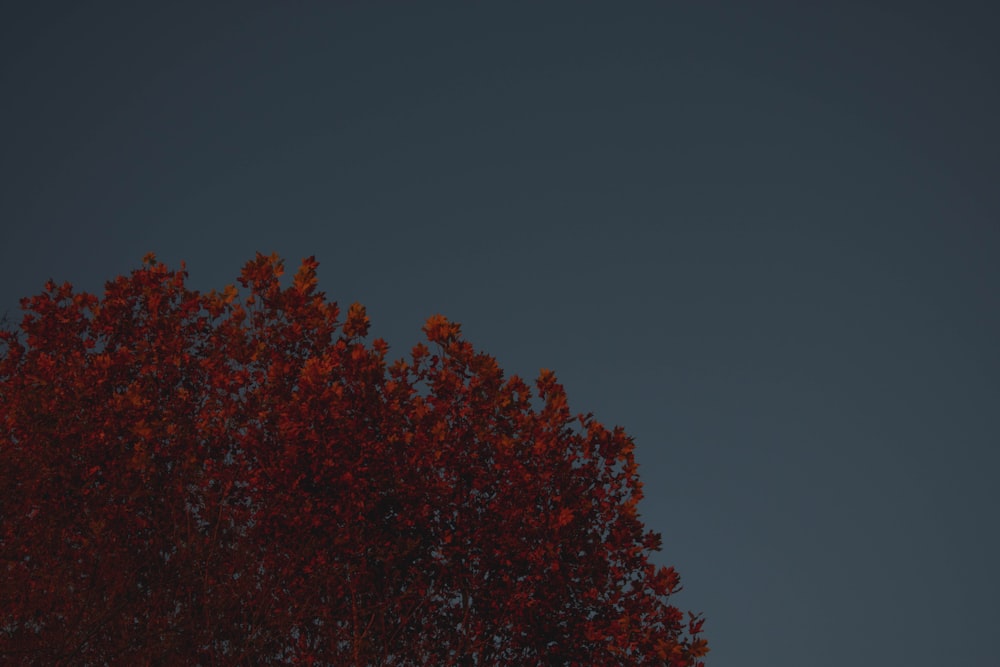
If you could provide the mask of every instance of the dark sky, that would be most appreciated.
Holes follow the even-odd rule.
[[[223,287],[256,251],[279,252],[293,269],[304,255],[318,256],[322,289],[343,305],[359,299],[399,356],[419,339],[423,319],[437,311],[461,322],[468,337],[510,372],[533,378],[541,366],[556,370],[575,409],[624,426],[637,440],[646,524],[665,535],[659,563],[676,565],[686,585],[676,604],[706,613],[711,667],[998,665],[1000,398],[1000,262],[1000,41],[990,3],[708,2],[657,2],[329,3],[25,2],[5,8],[0,25],[0,313],[53,277],[92,291],[137,265],[148,250],[173,266],[185,259],[195,288]]]

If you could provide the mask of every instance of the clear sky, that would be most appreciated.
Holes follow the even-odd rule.
[[[647,497],[641,506],[646,524],[665,535],[659,562],[676,565],[686,585],[676,604],[706,613],[711,667],[790,667],[998,665],[1000,515],[1000,310],[1000,49],[992,3],[770,2],[655,2],[239,2],[26,2],[4,9],[0,27],[0,313],[53,278],[90,290],[137,266],[147,250],[173,266],[186,259],[195,288],[223,287],[256,251],[281,253],[292,269],[303,256],[317,255],[322,287],[333,300],[366,303],[374,329],[404,355],[428,315],[439,312],[461,322],[468,337],[512,372],[533,378],[541,366],[555,369],[574,408],[634,435]]]

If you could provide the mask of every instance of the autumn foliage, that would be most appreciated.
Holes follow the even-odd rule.
[[[389,362],[386,342],[368,339],[369,320],[360,304],[342,312],[317,289],[315,259],[305,259],[288,287],[281,285],[282,263],[276,256],[259,255],[244,267],[237,287],[204,294],[185,287],[186,272],[170,270],[148,255],[141,269],[108,283],[103,296],[74,292],[70,285],[49,283],[42,294],[22,301],[23,321],[0,336],[0,663],[15,665],[647,665],[694,666],[707,651],[699,617],[684,614],[668,602],[679,586],[675,571],[649,563],[661,539],[644,528],[637,514],[640,489],[630,436],[585,416],[573,416],[554,374],[543,370],[533,389],[462,339],[459,326],[438,315],[426,322],[427,344],[417,344],[407,359]]]

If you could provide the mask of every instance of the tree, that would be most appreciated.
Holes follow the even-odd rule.
[[[185,287],[186,271],[171,271],[149,254],[140,269],[108,283],[101,297],[49,282],[41,295],[22,300],[20,331],[0,331],[0,657],[5,664],[90,665],[202,664],[455,665],[697,665],[707,649],[698,615],[684,616],[667,598],[680,587],[676,572],[649,563],[661,539],[643,527],[636,510],[641,494],[631,440],[621,428],[607,429],[589,415],[571,416],[564,391],[551,372],[542,371],[534,392],[517,376],[506,378],[494,359],[473,349],[455,323],[434,315],[424,326],[429,345],[417,344],[407,360],[387,361],[388,345],[378,338],[366,344],[369,322],[363,306],[352,304],[345,315],[317,289],[316,260],[305,259],[289,287],[281,287],[282,260],[259,254],[243,268],[237,287],[203,294]]]

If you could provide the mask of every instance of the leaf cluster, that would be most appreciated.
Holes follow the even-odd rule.
[[[384,340],[367,341],[369,318],[358,303],[343,312],[317,289],[315,258],[305,259],[286,288],[280,258],[259,254],[242,269],[237,286],[202,294],[186,287],[184,267],[174,272],[147,255],[141,269],[110,281],[101,297],[49,282],[42,294],[23,300],[20,327],[0,331],[0,628],[0,660],[6,664],[399,665],[697,665],[707,650],[699,617],[684,614],[668,602],[680,583],[675,571],[649,563],[661,539],[644,528],[636,512],[641,493],[631,439],[621,428],[607,429],[589,415],[571,415],[563,387],[545,370],[531,387],[463,339],[459,325],[434,315],[423,328],[427,338],[404,359],[390,361]]]

